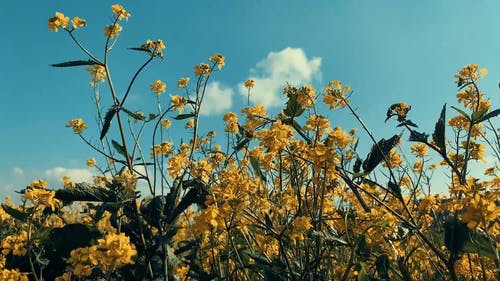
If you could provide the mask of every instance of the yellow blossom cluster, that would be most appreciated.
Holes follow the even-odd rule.
[[[153,57],[158,57],[163,58],[163,51],[166,47],[162,40],[160,39],[159,39],[155,41],[149,40],[147,40],[146,43],[142,44],[140,47],[140,49],[148,51]]]
[[[346,95],[350,90],[350,86],[345,86],[343,87],[341,82],[337,80],[331,80],[323,92],[323,102],[328,105],[330,109],[335,109],[339,107],[345,107],[349,102],[349,101]]]
[[[82,118],[77,118],[79,119],[73,119],[69,120],[68,125],[65,127],[72,128],[74,133],[76,134],[80,134],[84,131],[83,130],[88,128],[88,127],[84,122]]]
[[[160,80],[156,80],[156,81],[150,84],[150,89],[155,93],[158,95],[166,91],[166,84]]]
[[[189,77],[185,77],[178,80],[178,87],[179,89],[184,88],[186,87],[190,79]]]
[[[223,69],[222,68],[225,64],[225,57],[219,53],[217,53],[209,58],[209,61],[216,63],[219,70]],[[207,74],[209,74],[208,72]],[[197,75],[199,75],[198,73]]]
[[[50,207],[53,211],[59,202],[59,200],[55,198],[55,191],[46,189],[47,185],[46,181],[41,180],[37,180],[32,182],[26,189],[24,193],[24,198],[31,201],[35,204],[41,204]]]

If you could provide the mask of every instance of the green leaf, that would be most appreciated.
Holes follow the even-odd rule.
[[[286,107],[284,111],[285,114],[290,117],[297,117],[301,115],[305,110],[298,102],[296,96],[297,95],[289,95],[289,99],[286,104]]]
[[[356,267],[355,267],[358,272],[357,279],[355,280],[360,281],[368,281],[369,279],[368,272],[367,274],[365,263],[363,262],[359,262]]]
[[[125,147],[118,143],[117,141],[113,140],[112,139],[112,144],[116,151],[124,157],[126,158],[124,159],[128,159],[128,156],[126,152]]]
[[[445,223],[444,228],[445,226],[445,234],[444,241],[446,247],[450,252],[452,259],[458,258],[464,247],[465,243],[470,237],[470,231],[465,223],[461,222],[455,217],[450,217]]]
[[[471,116],[472,122],[473,123],[475,124],[477,121],[478,120],[482,118],[488,110],[488,108],[483,108],[483,109],[476,111],[473,112]]]
[[[493,259],[497,257],[498,251],[495,246],[495,241],[491,238],[484,232],[481,232],[477,230],[471,231],[469,239],[465,243],[462,251],[466,253],[476,253],[480,255],[480,256],[484,256]]]
[[[176,120],[181,120],[190,118],[195,116],[195,114],[193,113],[190,113],[186,114],[180,114],[177,116],[173,118]]]
[[[442,153],[446,153],[445,138],[445,127],[446,103],[443,107],[439,118],[435,125],[435,129],[432,138],[434,142],[439,148]]]
[[[113,106],[107,112],[105,116],[103,125],[100,136],[100,140],[102,140],[106,135],[111,125],[111,122],[114,116],[117,112],[117,108]]]
[[[7,205],[2,203],[1,205],[4,211],[8,214],[15,219],[19,220],[23,222],[27,222],[29,215],[28,213],[18,210]]]
[[[474,122],[476,124],[480,123],[487,120],[500,114],[500,109],[496,109],[483,116]]]
[[[468,114],[464,111],[456,107],[452,106],[450,107],[452,108],[462,115],[463,116],[468,120],[470,121],[471,119]]]
[[[377,143],[373,145],[370,152],[368,153],[367,157],[363,162],[363,168],[365,173],[369,173],[374,170],[377,165],[382,161],[383,161],[393,147],[398,143],[400,139],[400,135],[395,135],[388,140],[382,139]]]
[[[259,160],[256,157],[250,156],[250,163],[254,172],[262,181],[266,182],[266,178],[261,169],[260,166]]]
[[[79,66],[101,64],[97,62],[92,60],[86,60],[88,61],[82,60],[75,60],[73,61],[68,61],[60,63],[52,64],[49,66],[56,67],[68,67]]]

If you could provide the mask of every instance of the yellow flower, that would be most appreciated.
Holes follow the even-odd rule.
[[[66,188],[72,188],[76,187],[76,183],[72,182],[68,176],[63,176],[62,178],[63,186]]]
[[[106,77],[106,71],[104,66],[95,64],[91,66],[88,66],[86,69],[91,75],[92,76],[91,83],[92,84],[99,81],[104,82],[104,80]]]
[[[184,88],[186,87],[190,79],[191,78],[185,77],[178,80],[178,87],[179,89]]]
[[[211,69],[209,65],[205,63],[200,63],[202,64],[197,65],[194,67],[195,73],[195,75],[199,76],[200,75],[209,75],[211,73]]]
[[[28,277],[27,275],[22,273],[17,269],[0,269],[0,280],[13,281],[29,281]]]
[[[69,120],[68,125],[64,126],[70,128],[72,128],[74,133],[76,134],[80,134],[84,131],[83,130],[88,128],[88,127],[84,122],[82,118],[78,118],[80,119],[73,119]]]
[[[96,164],[96,160],[94,158],[90,158],[86,160],[86,165],[89,167],[94,167]]]
[[[184,128],[190,128],[194,127],[194,119],[190,119],[185,125]]]
[[[252,79],[247,79],[244,84],[244,86],[250,89],[254,87],[255,85],[255,81]]]
[[[171,153],[172,149],[172,143],[168,142],[163,142],[159,145],[155,145],[152,147],[152,151],[151,156],[153,158],[156,156],[163,155],[167,155]]]
[[[10,253],[13,255],[19,256],[23,256],[26,254],[27,250],[26,248],[28,239],[28,235],[26,231],[22,230],[21,232],[16,235],[10,235],[4,238],[0,244],[2,249],[1,254],[5,256],[9,254]]]
[[[411,151],[418,157],[422,157],[426,156],[428,151],[428,147],[426,144],[422,143],[417,143],[419,144],[413,144],[411,147]]]
[[[161,122],[161,125],[166,128],[170,128],[171,124],[171,121],[167,119],[163,119]]]
[[[223,118],[223,120],[227,122],[227,124],[225,130],[227,132],[232,133],[236,133],[239,131],[238,124],[238,118],[236,114],[232,112],[228,112],[230,113],[225,114]]]
[[[328,105],[330,109],[334,109],[339,107],[345,107],[349,101],[344,94],[350,91],[350,86],[344,86],[343,88],[341,82],[337,80],[331,80],[323,92],[323,102]]]
[[[162,40],[160,39],[156,40],[158,41],[147,40],[146,43],[142,44],[140,47],[142,49],[149,51],[152,56],[154,57],[158,57],[163,58],[163,52],[162,50],[166,48],[166,47]]]
[[[70,20],[69,17],[64,16],[64,14],[59,12],[55,12],[55,17],[49,18],[48,23],[48,28],[58,33],[59,27],[65,29],[68,27],[69,21]]]
[[[98,261],[102,266],[105,272],[109,270],[115,270],[119,267],[123,265],[130,264],[134,264],[132,257],[137,254],[134,244],[131,243],[129,237],[122,233],[116,234],[110,233],[103,238],[98,240],[97,250],[102,253]]]
[[[187,100],[180,96],[176,95],[172,96],[171,94],[171,106],[179,111],[179,113],[182,113],[184,107],[187,103]]]
[[[80,18],[76,16],[72,19],[72,25],[74,29],[77,29],[81,27],[85,27],[86,26],[86,22],[85,20]]]
[[[393,169],[394,168],[398,167],[402,163],[401,156],[394,148],[392,149],[391,149],[388,156],[387,156],[389,164],[389,168]],[[388,166],[386,161],[382,162],[384,167],[386,167]]]
[[[56,206],[59,202],[59,200],[55,198],[55,191],[46,190],[45,187],[41,188],[35,186],[37,185],[30,185],[25,189],[24,196],[26,199],[31,201],[35,203],[39,203],[50,207],[54,211]]]
[[[162,94],[161,93],[166,91],[166,84],[160,80],[156,80],[156,81],[150,84],[150,89],[158,95]]]
[[[138,178],[131,172],[127,169],[126,169],[118,175],[114,176],[113,181],[114,184],[118,184],[122,186],[125,190],[131,193],[134,193]]]
[[[104,34],[106,37],[107,38],[112,39],[116,37],[121,32],[123,28],[117,23],[114,24],[110,26],[106,26],[104,29]]]
[[[218,53],[209,58],[209,62],[210,61],[217,63],[218,69],[221,70],[221,69],[225,64],[225,60],[224,56]]]
[[[117,19],[120,20],[124,19],[128,20],[128,17],[132,16],[119,4],[115,4],[111,6],[111,9],[116,16],[117,14]]]

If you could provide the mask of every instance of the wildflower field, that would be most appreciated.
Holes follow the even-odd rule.
[[[96,154],[85,163],[95,169],[94,182],[74,182],[68,177],[63,177],[64,187],[50,186],[42,179],[35,179],[20,192],[21,204],[6,200],[0,209],[0,280],[282,280],[454,280],[500,280],[500,259],[498,249],[500,242],[500,129],[493,124],[500,111],[481,90],[481,79],[489,79],[487,70],[475,64],[458,66],[454,79],[443,82],[457,84],[456,103],[444,105],[435,115],[435,130],[427,132],[418,127],[419,117],[412,115],[411,106],[399,101],[387,105],[386,123],[394,127],[394,134],[380,139],[363,121],[363,117],[350,102],[352,88],[337,80],[331,80],[319,91],[310,84],[298,85],[287,84],[282,90],[286,100],[278,114],[269,114],[264,105],[250,103],[256,81],[249,79],[244,82],[248,97],[247,106],[238,111],[224,114],[225,131],[218,132],[200,125],[200,112],[210,78],[224,71],[225,57],[217,52],[177,81],[178,95],[170,95],[169,104],[162,104],[160,96],[166,92],[166,83],[152,78],[149,88],[158,99],[156,112],[141,112],[129,107],[128,101],[136,79],[151,63],[165,63],[166,47],[162,40],[149,40],[129,49],[131,55],[144,56],[144,62],[138,69],[131,69],[132,77],[120,92],[113,83],[108,55],[119,45],[118,39],[130,14],[123,6],[114,3],[111,7],[113,22],[104,28],[104,53],[101,57],[89,51],[78,36],[87,29],[86,19],[57,12],[48,21],[48,29],[68,37],[68,42],[81,52],[82,59],[51,64],[56,69],[85,68],[90,73],[98,131],[91,131],[85,120],[78,117],[69,120],[66,127]],[[348,110],[359,125],[358,130],[347,128],[325,117],[325,111]],[[431,179],[436,170],[446,173],[448,193],[437,193]],[[368,135],[369,153],[357,153],[359,129]],[[168,132],[180,138],[166,138]],[[180,122],[182,128],[170,132]],[[137,191],[140,184],[147,192]]]

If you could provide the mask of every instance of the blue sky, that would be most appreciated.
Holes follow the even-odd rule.
[[[240,83],[249,77],[257,79],[254,99],[272,106],[279,100],[281,87],[287,82],[294,84],[312,83],[320,92],[330,80],[337,79],[353,88],[352,104],[379,139],[399,132],[394,123],[384,123],[385,111],[390,104],[401,101],[412,105],[411,117],[424,131],[431,132],[443,104],[455,105],[456,88],[453,83],[453,74],[467,63],[477,63],[489,70],[489,74],[481,83],[481,87],[492,99],[492,106],[500,105],[498,83],[500,79],[500,22],[498,18],[500,2],[482,0],[424,1],[267,1],[263,0],[245,1],[223,0],[201,1],[119,1],[132,15],[123,25],[124,29],[110,57],[113,77],[119,91],[123,91],[133,72],[145,59],[143,54],[132,52],[125,48],[137,46],[149,39],[163,39],[167,46],[164,60],[157,60],[140,76],[132,92],[130,103],[134,110],[147,109],[156,101],[149,89],[149,83],[159,78],[167,83],[167,93],[161,98],[168,103],[168,94],[175,94],[177,78],[192,75],[192,67],[218,52],[226,56],[226,68],[215,74],[202,125],[222,129],[222,111],[238,111],[247,101],[240,93]],[[77,180],[87,178],[93,172],[85,167],[85,159],[97,156],[64,126],[70,118],[82,117],[95,129],[89,77],[84,68],[56,69],[47,66],[52,63],[86,58],[64,32],[55,33],[47,28],[47,19],[59,11],[71,17],[78,16],[87,20],[89,26],[77,32],[77,36],[92,51],[101,58],[104,40],[103,27],[112,21],[110,7],[116,1],[78,1],[40,0],[29,3],[15,0],[0,0],[0,24],[2,32],[0,80],[2,100],[0,104],[0,196],[13,195],[13,190],[21,189],[34,179],[45,178],[54,189],[60,186],[60,178],[66,174]],[[327,113],[332,123],[346,128],[359,127],[346,110]],[[370,144],[365,137],[361,142],[365,152]]]

